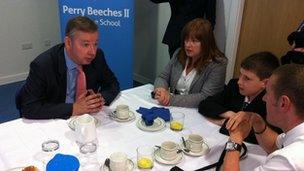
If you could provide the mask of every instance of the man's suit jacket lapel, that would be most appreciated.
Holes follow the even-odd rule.
[[[58,80],[59,78],[58,83],[59,84],[58,88],[60,91],[60,99],[64,101],[65,101],[66,96],[67,80],[67,70],[66,63],[64,55],[64,50],[63,46],[60,50],[59,55],[56,57],[57,59],[58,64],[57,62]]]
[[[83,66],[86,77],[86,81],[87,89],[91,89],[95,90],[97,88],[93,86],[97,85],[95,84],[96,80],[100,80],[95,78],[97,77],[96,72],[95,69],[96,71],[96,69],[93,63],[93,60],[92,63],[89,65],[87,65]]]

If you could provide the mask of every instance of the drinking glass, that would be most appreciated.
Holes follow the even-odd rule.
[[[137,148],[137,165],[139,169],[152,169],[154,165],[154,148],[147,146],[141,146]]]
[[[42,162],[44,168],[45,166],[46,168],[47,163],[53,158],[56,153],[58,153],[59,149],[59,142],[56,140],[46,140],[48,141],[44,141],[41,146],[42,150],[36,154],[35,153],[34,159],[35,157],[38,161]]]
[[[94,171],[99,169],[100,165],[97,158],[97,146],[95,142],[90,142],[79,146],[80,156],[80,161],[81,167],[83,171]]]
[[[172,112],[171,117],[172,117],[170,123],[170,129],[174,131],[179,131],[183,130],[184,126],[184,122],[185,114],[180,112]]]

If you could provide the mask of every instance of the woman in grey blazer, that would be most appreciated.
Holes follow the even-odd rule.
[[[167,106],[194,107],[194,108],[198,107],[199,102],[207,97],[223,90],[227,64],[227,59],[222,52],[221,53],[216,45],[212,27],[209,21],[199,18],[197,18],[189,22],[183,29],[181,37],[182,43],[181,48],[176,50],[172,58],[163,71],[156,79],[154,85],[154,89],[155,97],[161,105]]]

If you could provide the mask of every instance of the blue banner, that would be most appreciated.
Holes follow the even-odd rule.
[[[67,21],[71,18],[78,16],[86,16],[90,18],[96,22],[99,27],[99,47],[104,51],[107,62],[112,71],[114,72],[119,81],[121,88],[124,89],[131,88],[133,85],[133,57],[134,11],[134,0],[58,0],[61,26],[61,35],[62,41],[64,38],[64,32]]]

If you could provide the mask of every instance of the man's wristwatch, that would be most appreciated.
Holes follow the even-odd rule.
[[[233,151],[237,150],[237,151],[241,152],[242,146],[241,145],[230,140],[226,143],[225,150],[228,151]]]

